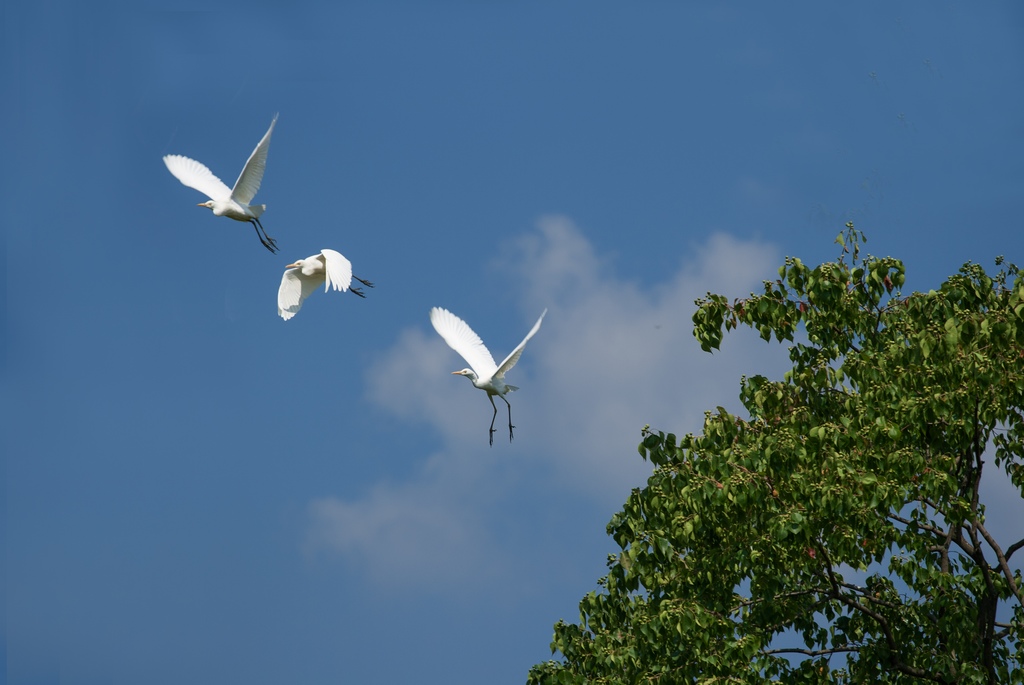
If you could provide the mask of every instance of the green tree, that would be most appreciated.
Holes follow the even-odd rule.
[[[840,258],[812,269],[791,257],[760,293],[732,303],[712,293],[697,302],[694,333],[705,352],[718,348],[726,332],[742,324],[756,329],[765,340],[789,341],[792,367],[780,381],[758,376],[742,379],[740,397],[749,418],[708,412],[701,435],[676,436],[644,429],[639,452],[656,467],[645,488],[635,490],[607,527],[622,553],[609,556],[609,572],[580,603],[580,623],[557,623],[551,648],[563,658],[533,667],[528,683],[921,683],[1022,683],[1022,576],[1010,562],[1024,540],[995,540],[980,492],[983,472],[1001,468],[1024,494],[1024,282],[1015,266],[998,261],[996,276],[969,262],[937,290],[903,296],[904,268],[900,260],[859,255],[864,237],[849,223],[838,239]],[[1004,524],[1024,538],[1024,520]]]

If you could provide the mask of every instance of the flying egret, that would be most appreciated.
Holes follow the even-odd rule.
[[[303,301],[323,283],[325,293],[332,287],[336,290],[344,291],[349,290],[354,294],[366,298],[361,288],[350,287],[353,278],[368,287],[374,287],[373,283],[353,275],[351,262],[339,252],[329,249],[323,249],[320,253],[287,265],[280,284],[278,295],[278,314],[285,320],[292,318],[301,308]]]
[[[450,347],[462,356],[473,367],[452,372],[452,374],[466,376],[476,388],[486,391],[493,408],[492,420],[489,431],[489,444],[493,445],[494,422],[498,411],[492,397],[497,395],[505,402],[508,408],[510,442],[513,437],[513,426],[511,418],[511,407],[506,397],[507,393],[518,390],[517,386],[505,384],[504,375],[517,363],[527,343],[539,329],[548,309],[543,311],[536,323],[519,345],[507,356],[500,366],[496,365],[491,354],[477,334],[460,318],[443,308],[433,307],[430,312],[431,322],[435,329]]]
[[[225,216],[238,221],[249,222],[254,226],[262,244],[273,253],[277,252],[276,241],[268,236],[259,219],[267,206],[250,204],[259,189],[265,169],[271,135],[277,120],[276,114],[267,132],[251,154],[232,189],[228,187],[201,162],[179,155],[165,155],[163,160],[169,171],[184,185],[204,193],[211,199],[197,205],[211,209],[216,216]]]

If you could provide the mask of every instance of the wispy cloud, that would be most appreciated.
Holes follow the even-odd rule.
[[[489,566],[495,561],[496,550],[488,550],[488,534],[481,522],[467,515],[474,508],[468,503],[453,504],[450,500],[451,490],[443,481],[428,478],[401,486],[379,485],[362,499],[348,502],[335,498],[317,499],[310,503],[309,511],[313,524],[309,530],[306,545],[309,552],[329,550],[340,554],[378,583],[407,584],[414,579],[417,583],[434,584],[442,580],[464,584],[474,576],[488,575]]]
[[[537,229],[506,244],[499,268],[507,269],[519,295],[523,335],[545,306],[550,312],[509,379],[523,389],[510,397],[517,433],[511,449],[499,430],[493,450],[488,448],[485,435],[492,411],[483,394],[449,373],[463,363],[429,328],[429,323],[406,330],[366,375],[369,399],[404,420],[426,423],[440,436],[442,446],[403,484],[382,483],[361,499],[320,499],[311,504],[310,550],[330,549],[379,573],[427,579],[436,567],[452,579],[495,572],[518,552],[497,539],[498,513],[509,514],[497,504],[515,492],[515,506],[546,507],[552,498],[583,498],[613,512],[632,488],[643,484],[651,469],[635,453],[642,425],[678,432],[699,430],[705,411],[719,405],[735,407],[739,376],[779,368],[785,351],[743,335],[731,340],[722,353],[703,354],[692,335],[693,300],[709,290],[736,297],[751,292],[778,267],[779,255],[773,246],[717,234],[680,259],[678,272],[666,282],[651,286],[617,275],[568,218],[553,216],[540,219]],[[515,451],[515,460],[485,458],[500,449]],[[519,340],[517,336],[492,349],[499,358]],[[394,378],[403,378],[404,392],[394,393]],[[441,560],[457,561],[455,574]]]

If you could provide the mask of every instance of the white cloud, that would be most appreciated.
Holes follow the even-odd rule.
[[[444,560],[458,560],[458,569],[470,577],[497,571],[497,551],[508,547],[498,543],[487,518],[498,510],[495,502],[515,492],[518,503],[541,507],[551,498],[585,498],[612,513],[632,488],[643,484],[652,469],[635,453],[642,425],[679,433],[700,430],[704,411],[719,405],[736,408],[739,376],[780,369],[785,349],[766,345],[750,335],[729,336],[722,352],[702,353],[692,334],[693,300],[708,291],[739,297],[760,288],[761,280],[774,274],[780,259],[772,246],[714,234],[691,255],[681,256],[679,271],[668,281],[649,288],[616,275],[576,227],[565,217],[544,217],[536,230],[507,244],[500,267],[508,270],[522,316],[515,336],[491,347],[499,358],[519,340],[545,306],[550,312],[509,379],[523,389],[510,397],[517,436],[511,449],[501,429],[495,435],[495,448],[487,448],[486,433],[492,410],[484,395],[449,373],[462,362],[426,324],[405,331],[367,374],[369,399],[400,419],[427,423],[440,436],[441,448],[424,461],[421,471],[402,484],[381,484],[359,500],[322,499],[311,503],[310,549],[332,549],[378,573],[423,577]],[[401,379],[404,392],[394,393],[395,379]]]
[[[693,300],[709,291],[735,296],[747,294],[777,269],[778,256],[772,247],[715,234],[690,257],[682,259],[680,269],[671,280],[648,291],[609,274],[579,231],[566,218],[550,217],[540,221],[539,234],[527,236],[512,247],[512,259],[524,283],[527,300],[550,303],[551,312],[531,354],[532,378],[525,384],[536,396],[519,411],[533,425],[546,425],[544,441],[554,454],[537,455],[554,461],[566,485],[618,500],[628,491],[623,482],[633,485],[645,478],[650,468],[634,456],[640,428],[648,422],[653,428],[680,432],[700,429],[705,411],[719,405],[734,406],[740,374],[765,372],[768,358],[781,358],[781,348],[765,346],[749,336],[732,336],[715,356],[702,352],[692,334]]]
[[[499,553],[488,544],[488,534],[479,521],[467,517],[464,507],[451,505],[441,481],[435,479],[428,482],[422,481],[403,486],[378,485],[362,500],[348,502],[335,498],[317,499],[310,503],[309,512],[313,523],[306,540],[307,553],[314,554],[321,550],[336,551],[378,583],[391,584],[454,582],[461,584],[486,575]]]

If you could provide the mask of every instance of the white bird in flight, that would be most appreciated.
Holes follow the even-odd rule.
[[[430,310],[431,323],[439,334],[451,348],[461,355],[472,367],[451,373],[468,377],[475,387],[486,391],[494,411],[489,431],[489,444],[493,445],[494,423],[498,411],[492,397],[498,395],[508,407],[510,442],[513,437],[513,426],[511,418],[511,407],[506,397],[507,393],[518,390],[517,386],[505,384],[504,375],[517,363],[527,343],[539,329],[547,310],[546,308],[527,335],[499,366],[495,363],[491,354],[477,334],[460,318],[443,308],[435,307]]]
[[[276,241],[270,237],[263,228],[259,218],[266,208],[264,204],[250,204],[259,189],[264,174],[271,135],[277,120],[276,114],[267,132],[253,151],[235,183],[234,188],[230,189],[202,163],[181,155],[165,155],[163,160],[169,171],[184,185],[203,193],[211,199],[197,206],[210,208],[216,216],[225,216],[238,221],[249,222],[254,226],[262,244],[274,254],[277,250]]]
[[[285,320],[292,318],[300,309],[305,299],[322,284],[326,293],[332,286],[336,290],[344,291],[349,290],[354,294],[366,298],[361,288],[350,287],[353,278],[368,287],[374,287],[373,283],[353,275],[351,262],[339,252],[329,249],[323,249],[320,253],[287,265],[280,284],[278,295],[278,314]]]

